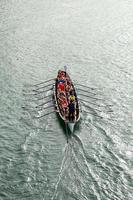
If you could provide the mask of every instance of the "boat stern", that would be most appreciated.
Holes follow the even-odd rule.
[[[68,126],[72,134],[74,132],[74,128],[75,124],[74,122],[70,122],[69,121]]]

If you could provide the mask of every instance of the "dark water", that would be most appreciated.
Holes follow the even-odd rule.
[[[90,0],[78,0],[68,1],[62,0],[49,1],[43,0],[20,0],[0,0],[0,89],[1,93],[0,102],[0,200],[95,200],[133,200],[133,194],[133,94],[133,28],[132,24],[133,20],[133,5],[132,1],[120,0],[110,0],[106,1]],[[28,84],[32,85],[56,76],[58,69],[62,68],[64,65],[68,65],[68,71],[73,80],[91,87],[97,88],[95,91],[97,97],[103,98],[103,100],[97,102],[102,112],[96,111],[97,106],[89,104],[88,112],[95,112],[104,119],[102,119],[91,114],[87,114],[83,111],[80,122],[74,133],[67,144],[65,132],[65,127],[62,127],[57,117],[54,113],[46,117],[39,120],[33,118],[31,112],[23,108],[24,106],[32,110],[37,103],[34,96],[30,95]],[[108,105],[113,105],[111,114],[108,111]],[[94,103],[95,101],[88,97],[83,99]],[[85,104],[81,108],[85,110]]]

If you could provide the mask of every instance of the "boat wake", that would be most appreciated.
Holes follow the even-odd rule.
[[[51,200],[54,200],[56,197],[57,192],[58,188],[58,186],[61,180],[65,170],[67,163],[67,159],[71,157],[69,157],[70,155],[69,154],[70,148],[69,143],[67,143],[64,150],[65,154],[63,158],[59,172],[57,179],[57,181],[54,188],[54,192],[52,197]]]
[[[51,199],[52,200],[62,199],[61,198],[61,197],[65,199],[70,199],[75,197],[76,199],[89,200],[89,196],[88,198],[87,195],[86,190],[90,181],[90,179],[92,183],[96,182],[96,181],[90,169],[90,168],[84,146],[81,139],[77,135],[73,135],[65,147],[64,156],[63,160],[62,161],[60,169],[54,189],[53,195]],[[93,190],[90,186],[89,188],[92,196],[98,196],[97,192],[94,185]]]

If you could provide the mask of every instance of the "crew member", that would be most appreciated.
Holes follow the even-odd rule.
[[[61,107],[63,112],[65,113],[68,106],[68,103],[66,97],[64,93],[60,93],[59,100],[61,106],[59,107]]]
[[[74,120],[75,116],[75,103],[71,100],[68,106],[69,108],[69,120],[72,121]]]
[[[69,101],[72,102],[70,101],[75,102],[75,98],[74,91],[70,91]]]
[[[57,86],[58,90],[63,91],[61,92],[65,92],[65,83],[61,82],[59,82]]]

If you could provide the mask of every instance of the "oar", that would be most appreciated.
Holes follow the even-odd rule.
[[[83,111],[83,112],[94,115],[95,116],[102,119],[114,121],[119,121],[117,119],[107,118],[105,118],[96,114],[97,113],[92,113],[87,111]]]
[[[36,110],[39,111],[44,110],[50,108],[50,107],[54,107],[54,105],[49,105],[51,106],[43,107],[42,109]]]
[[[44,93],[53,89],[54,88],[51,88],[43,91],[41,91],[34,93],[34,95],[38,95],[39,94]],[[35,91],[35,90],[34,89],[34,91]]]
[[[108,105],[99,105],[94,103],[87,100],[82,99],[78,97],[78,98],[83,104],[85,102],[90,104],[95,105],[99,107],[105,107],[103,108],[108,107],[114,106],[110,104]]]
[[[83,103],[85,107],[92,109],[90,110],[95,110],[99,112],[103,112],[102,111],[96,108],[91,108],[90,106],[86,105]]]
[[[49,97],[52,97],[52,93],[51,95],[45,96],[41,98],[38,98],[35,100],[39,101],[37,100],[42,100]]]
[[[103,119],[103,117],[98,115],[95,113],[90,112],[86,111],[83,111],[83,112],[94,115],[95,116],[99,118]]]
[[[106,108],[106,106],[102,106],[105,108],[103,111],[96,108],[92,108],[89,106],[84,104],[84,102],[82,102],[86,108],[87,106],[88,108],[93,109],[99,112],[105,112],[110,113],[114,111],[112,110],[105,110],[109,108]],[[101,107],[100,105],[99,107]]]
[[[98,88],[93,88],[82,84],[76,83],[74,84],[77,85],[87,88],[88,88],[92,90],[94,90]]]
[[[50,84],[44,86],[31,90],[33,91],[37,91],[43,88],[45,88],[51,86]]]
[[[82,103],[85,102],[89,103],[90,104],[94,105],[98,107],[104,107],[106,106],[100,105],[98,105],[92,102],[84,100],[80,98],[78,98]]]
[[[104,99],[97,98],[83,94],[77,94],[80,95],[91,98],[92,99],[98,100],[102,100]]]
[[[55,78],[51,79],[50,79],[37,84],[36,84],[32,86],[37,86],[51,81],[55,80]]]
[[[79,88],[77,88],[77,92],[78,90],[81,91],[95,95],[97,94],[92,92]]]
[[[37,119],[44,117],[48,115],[56,112],[57,111],[53,111],[48,113],[47,113],[41,116],[35,117],[33,118],[39,118]]]
[[[52,99],[48,101],[38,105],[34,108],[36,108],[40,107],[48,103],[54,101]]]

